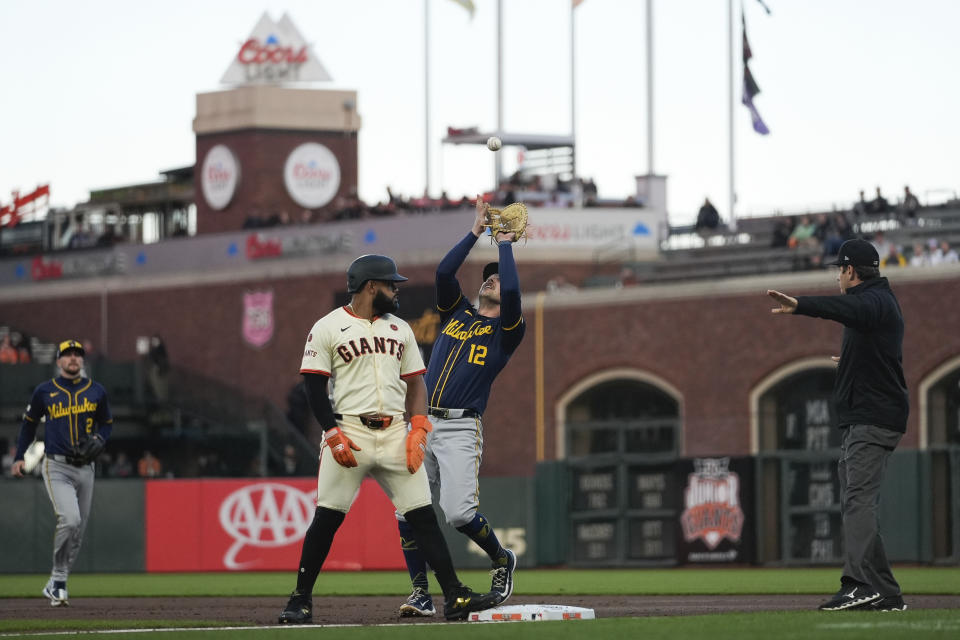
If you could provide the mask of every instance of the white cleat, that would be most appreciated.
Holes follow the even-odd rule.
[[[43,589],[42,594],[49,599],[51,607],[69,606],[68,593],[66,589],[53,588],[52,583],[48,583]]]

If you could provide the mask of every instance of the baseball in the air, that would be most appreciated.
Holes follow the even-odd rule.
[[[487,141],[487,146],[489,150],[493,151],[497,151],[502,147],[502,142],[500,138],[496,136],[490,136]]]

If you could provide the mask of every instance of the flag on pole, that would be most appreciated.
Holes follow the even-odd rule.
[[[752,58],[752,52],[748,40],[745,20],[745,16],[741,12],[742,26],[742,47],[743,69],[743,88],[742,103],[749,109],[751,116],[753,129],[758,133],[762,135],[768,135],[770,132],[757,110],[753,102],[753,98],[760,93],[760,89],[753,77],[748,65],[748,61]]]
[[[471,19],[473,18],[475,12],[475,8],[473,0],[452,0],[456,3],[461,6],[469,12]]]

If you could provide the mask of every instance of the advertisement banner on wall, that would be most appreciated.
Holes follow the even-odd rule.
[[[752,563],[755,554],[754,485],[754,467],[752,458],[699,458],[679,461],[679,475],[683,478],[682,503],[679,519],[681,537],[679,559],[681,563]]]
[[[253,478],[216,480],[153,480],[146,483],[145,529],[146,569],[153,572],[193,571],[261,571],[294,570],[299,560],[303,538],[315,512],[316,480],[312,478],[283,479]],[[374,480],[367,479],[338,532],[324,566],[325,570],[390,570],[405,568],[399,541],[393,505]]]
[[[311,209],[323,207],[333,199],[339,189],[341,176],[340,166],[333,152],[326,146],[309,141],[298,146],[288,156],[284,166],[284,183],[291,198],[300,206]]]
[[[200,176],[201,180],[201,190],[205,200],[210,207],[215,210],[222,210],[230,204],[236,192],[240,175],[240,167],[239,162],[231,150],[226,145],[218,144],[211,148],[207,153],[203,162]]]

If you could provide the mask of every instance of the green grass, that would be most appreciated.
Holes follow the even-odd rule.
[[[839,587],[839,568],[649,569],[594,570],[521,570],[517,572],[517,593],[525,595],[594,595],[775,594],[830,594]],[[69,581],[70,592],[77,596],[92,597],[155,596],[275,596],[288,593],[294,587],[294,573],[100,574],[74,574]],[[409,578],[405,572],[338,572],[321,574],[314,592],[319,595],[399,595],[409,592]],[[896,567],[895,573],[906,594],[960,594],[960,567]],[[39,597],[46,575],[5,575],[0,582],[0,598],[21,597]],[[488,584],[489,576],[485,572],[463,571],[459,574],[466,583],[480,588]]]
[[[454,635],[459,640],[494,638],[498,640],[576,640],[588,635],[598,638],[642,638],[646,640],[676,640],[682,638],[708,638],[712,640],[769,640],[772,635],[778,640],[883,640],[957,637],[960,633],[960,610],[926,610],[889,614],[851,612],[830,614],[813,611],[795,612],[768,612],[752,614],[722,614],[706,616],[599,619],[595,621],[481,624],[461,623],[453,631],[450,625],[429,624],[401,625],[388,628],[362,627],[314,629],[281,628],[221,631],[211,629],[137,633],[137,638],[172,640],[255,638],[262,640],[322,637],[326,640],[376,640],[388,636],[393,640],[441,640]],[[88,633],[85,638],[110,638],[111,634]],[[55,637],[47,635],[30,635],[34,638]],[[109,627],[120,628],[115,620]]]

